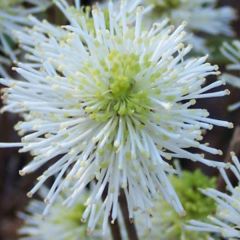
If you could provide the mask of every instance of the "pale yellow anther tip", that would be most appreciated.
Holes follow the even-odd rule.
[[[231,91],[230,93],[230,90],[226,89],[225,91],[226,95],[230,95]]]
[[[21,170],[19,172],[20,177],[21,176],[22,176],[26,175],[25,171]]]
[[[28,198],[32,198],[33,194],[30,192],[28,192],[27,195]]]
[[[218,155],[222,156],[223,154],[224,153],[220,150],[218,150]]]
[[[236,156],[235,152],[231,151],[230,153],[231,157],[236,157]]]
[[[186,21],[184,21],[180,24],[184,26],[184,27],[188,25],[188,22]]]
[[[143,9],[144,11],[144,6],[141,5],[137,7],[137,14],[142,13]]]
[[[191,101],[191,105],[195,105],[197,101],[195,100],[197,99],[192,99]]]
[[[231,163],[226,163],[226,168],[230,168],[231,167]]]
[[[214,65],[214,69],[217,70],[219,69],[219,66],[218,65]]]
[[[213,125],[211,125],[207,128],[210,130],[212,130],[213,129]]]
[[[183,211],[179,214],[181,217],[185,217],[186,216],[186,212],[184,211]]]

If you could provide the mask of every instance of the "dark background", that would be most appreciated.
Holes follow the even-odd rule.
[[[28,200],[25,193],[30,190],[34,184],[36,177],[40,175],[41,170],[36,172],[33,174],[22,177],[19,176],[18,171],[32,158],[27,154],[19,154],[17,149],[0,149],[0,240],[13,240],[17,239],[16,229],[21,225],[21,221],[16,217],[16,213],[26,207]],[[236,128],[240,121],[240,109],[233,112],[228,112],[226,107],[230,104],[240,100],[240,90],[231,88],[230,86],[226,86],[231,90],[231,95],[223,98],[209,99],[199,101],[197,105],[208,109],[211,117],[227,120],[233,122]],[[234,129],[227,129],[216,127],[205,135],[205,142],[209,142],[212,147],[222,149],[225,155],[220,157],[210,156],[205,156],[219,161],[228,160],[227,152],[233,135]],[[0,115],[0,142],[14,142],[19,141],[19,138],[14,130],[14,125],[18,120],[18,116],[7,113]],[[215,175],[217,174],[216,170],[188,161],[185,162],[184,167],[189,169],[193,169],[200,166],[207,175]],[[240,13],[240,1],[236,0],[223,0],[218,3],[221,5],[232,5],[238,12],[238,16]],[[48,10],[50,20],[56,19],[56,9],[52,8]],[[240,22],[239,19],[233,25],[238,37],[240,36]],[[84,0],[82,4],[89,4],[94,1]],[[223,69],[223,66],[219,66]]]

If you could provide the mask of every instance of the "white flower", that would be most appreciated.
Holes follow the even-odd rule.
[[[195,51],[208,52],[205,40],[203,37],[198,36],[198,33],[204,33],[212,35],[220,35],[220,34],[233,37],[234,33],[230,25],[231,21],[236,20],[236,14],[232,7],[225,6],[221,7],[217,7],[217,0],[144,0],[147,4],[151,4],[154,6],[152,16],[158,17],[169,17],[170,21],[175,25],[179,25],[182,21],[186,21],[188,23],[187,28],[193,35],[188,38],[189,42],[194,46]]]
[[[222,48],[221,49],[222,54],[232,63],[226,66],[227,70],[232,71],[239,71],[240,69],[240,41],[236,40],[234,40],[231,44],[226,42],[224,43]],[[240,81],[239,77],[233,75],[228,73],[225,73],[223,76],[225,80],[226,78],[227,83],[231,84],[232,86],[240,88]],[[240,101],[236,103],[229,106],[229,110],[235,110],[240,107]]]
[[[82,15],[86,15],[84,16],[89,19],[87,24],[88,28],[95,27],[93,26],[88,26],[94,22],[91,19],[91,13],[89,12],[90,8],[91,7],[81,7],[80,0],[75,0],[75,7],[69,6],[67,2],[64,0],[55,0],[55,3],[67,18],[70,22],[70,23],[74,25],[76,21],[81,22],[82,16]],[[128,1],[124,0],[125,1],[124,6],[126,13],[126,21],[130,24],[134,22],[135,20],[135,15],[131,13],[136,12],[136,8],[142,5],[143,4],[143,0],[132,0]],[[118,21],[120,20],[121,14],[119,10],[121,7],[123,1],[115,0],[112,2],[114,2],[112,11],[114,11],[114,18]],[[106,1],[102,3],[96,2],[95,3],[94,7],[100,8],[103,12],[104,14],[108,14],[108,1]],[[145,14],[152,10],[152,6],[148,5],[143,10],[143,14]]]
[[[30,14],[34,14],[38,12],[43,11],[49,5],[48,1],[42,0],[0,0],[0,51],[3,53],[13,61],[16,60],[16,53],[11,47],[14,43],[10,41],[15,41],[14,31],[22,29],[23,26],[29,26],[29,21],[27,17]],[[10,64],[10,61],[5,58],[0,57],[0,64]],[[3,67],[0,65],[0,75],[6,76],[7,74]],[[24,4],[28,4],[30,6],[25,8]]]
[[[63,43],[69,39],[71,32],[64,29],[59,26],[55,26],[51,24],[46,21],[42,24],[35,18],[29,17],[31,24],[37,28],[37,31],[32,32],[32,28],[26,29],[21,29],[21,31],[17,31],[15,34],[20,42],[24,42],[25,46],[22,46],[25,50],[31,53],[31,55],[26,55],[26,59],[34,62],[34,67],[41,67],[42,61],[48,59],[48,55],[46,56],[45,53],[44,48],[41,47],[43,41],[49,41],[49,38],[42,34],[38,34],[44,32],[47,36],[49,32],[58,41]],[[69,22],[71,26],[78,27],[80,24],[84,31],[88,32],[88,34],[95,35],[95,31],[94,20],[91,16],[91,7],[80,6],[80,0],[75,0],[75,7],[69,5],[67,1],[63,0],[55,0],[54,2],[64,15]],[[116,22],[121,21],[122,15],[121,11],[118,10],[124,6],[123,12],[125,10],[126,22],[129,25],[133,25],[136,17],[135,14],[137,7],[139,7],[143,0],[132,0],[127,2],[126,0],[124,4],[120,4],[122,1],[116,1],[111,5],[113,13],[112,16]],[[98,1],[94,7],[100,9],[106,17],[106,27],[109,28],[109,20],[108,18],[109,6],[106,2],[99,4]],[[151,10],[151,6],[150,6],[143,9],[142,14],[144,15]],[[54,55],[56,50],[48,47],[48,54],[52,50]],[[37,56],[37,58],[32,56],[32,55]],[[40,61],[40,65],[38,64]]]
[[[209,222],[204,222],[193,220],[189,222],[189,226],[187,226],[187,229],[195,231],[200,231],[216,233],[221,235],[223,237],[240,239],[240,185],[234,188],[224,169],[220,167],[220,171],[227,185],[227,189],[229,192],[229,194],[221,192],[215,189],[207,189],[202,191],[205,195],[215,200],[217,207],[217,211],[215,216],[209,216]],[[232,172],[236,177],[240,184],[240,165],[239,161],[236,156],[232,153],[232,160],[234,164],[229,166]]]
[[[192,107],[199,98],[221,97],[230,93],[226,90],[215,92],[208,91],[223,84],[220,80],[204,87],[205,78],[210,75],[218,75],[217,66],[213,66],[206,62],[207,57],[187,60],[187,54],[191,51],[191,46],[185,46],[182,42],[185,36],[184,24],[175,29],[166,25],[166,21],[155,25],[148,31],[141,30],[143,11],[141,7],[130,14],[136,14],[135,25],[127,23],[127,5],[123,1],[120,8],[115,10],[110,1],[107,14],[97,7],[92,10],[94,31],[86,27],[88,19],[83,15],[80,22],[73,18],[70,25],[64,28],[66,38],[58,37],[58,29],[48,23],[35,21],[36,25],[22,43],[28,48],[33,62],[20,64],[16,71],[26,80],[2,79],[0,82],[7,86],[4,95],[5,107],[1,110],[19,113],[23,116],[23,121],[17,124],[16,129],[23,135],[21,143],[2,143],[0,147],[21,147],[20,152],[30,151],[34,158],[20,173],[24,175],[34,171],[49,161],[53,164],[39,177],[38,182],[28,195],[32,196],[48,178],[56,174],[58,175],[46,199],[49,207],[54,201],[61,189],[67,186],[69,182],[74,183],[71,192],[65,202],[68,206],[74,204],[89,183],[97,181],[92,190],[83,215],[83,219],[89,219],[88,225],[89,229],[94,229],[98,218],[103,213],[103,231],[105,231],[109,214],[114,222],[118,215],[118,198],[121,187],[126,195],[130,219],[134,217],[134,210],[139,209],[145,212],[152,206],[152,199],[160,191],[164,197],[179,213],[183,213],[183,208],[167,177],[174,169],[165,161],[175,157],[198,161],[211,166],[221,166],[225,164],[205,159],[203,155],[191,153],[188,148],[197,148],[213,154],[221,154],[221,151],[200,143],[203,129],[210,129],[215,125],[232,128],[232,123],[209,118],[206,110]],[[103,198],[106,194],[101,208],[96,210],[96,203]],[[42,62],[41,69],[33,64]],[[41,44],[32,48],[31,35],[33,43]],[[40,40],[33,40],[37,35]],[[120,16],[118,20],[113,16]]]
[[[51,208],[47,216],[42,216],[42,212],[45,208],[45,204],[40,200],[33,200],[32,199],[25,212],[19,213],[19,217],[23,220],[23,224],[18,232],[21,240],[27,240],[31,239],[38,240],[51,240],[55,239],[62,240],[98,240],[102,239],[107,240],[111,239],[109,235],[110,234],[109,230],[107,235],[103,237],[100,230],[100,225],[98,225],[98,229],[90,235],[88,233],[87,224],[81,221],[82,214],[84,209],[84,198],[87,198],[88,192],[86,191],[83,199],[79,199],[72,208],[67,208],[62,206],[62,202],[66,193],[66,191],[59,196],[56,201]],[[45,194],[48,189],[44,187],[40,192],[40,196],[43,200]]]

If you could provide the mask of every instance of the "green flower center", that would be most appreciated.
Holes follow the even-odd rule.
[[[92,65],[88,64],[83,67],[82,72],[90,74],[95,83],[98,88],[94,95],[94,101],[91,101],[85,109],[85,111],[89,114],[91,118],[97,121],[105,121],[114,115],[127,116],[127,115],[140,114],[143,118],[146,117],[149,111],[149,91],[143,85],[145,84],[137,76],[141,69],[146,69],[149,65],[149,60],[147,57],[140,62],[138,55],[133,53],[123,53],[116,51],[112,51],[100,62],[102,70],[104,70],[104,74],[99,71],[100,70],[93,69]]]
[[[112,94],[114,100],[124,100],[130,93],[133,87],[135,81],[134,78],[140,70],[141,69],[140,65],[138,61],[138,56],[133,54],[127,55],[128,54],[123,54],[123,55],[118,52],[111,52],[108,57],[108,58],[112,63],[111,72],[111,76],[109,80],[110,83],[109,88]]]

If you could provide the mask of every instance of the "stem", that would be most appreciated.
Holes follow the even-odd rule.
[[[115,240],[122,240],[122,238],[119,224],[117,218],[112,224],[111,214],[110,214],[108,219],[108,223],[111,231],[112,239]],[[103,202],[105,198],[106,198],[108,190],[108,186],[106,186],[103,192],[102,198]]]
[[[137,240],[139,239],[137,233],[136,228],[133,222],[129,219],[129,215],[127,203],[126,197],[124,191],[121,191],[121,193],[119,199],[120,207],[122,212],[123,218],[127,232],[129,240]]]
[[[231,163],[232,161],[231,156],[231,152],[235,152],[237,156],[238,155],[240,154],[240,126],[237,126],[234,131],[232,138],[230,142],[224,162],[227,163]],[[225,191],[226,185],[224,180],[221,175],[219,175],[218,180],[217,189],[221,191]],[[234,175],[231,170],[228,170],[226,171],[229,177],[234,183],[235,179]]]
[[[109,215],[109,224],[111,231],[111,235],[112,233],[113,240],[122,240],[120,229],[119,224],[117,218],[114,222],[114,223],[111,222],[111,218]]]

